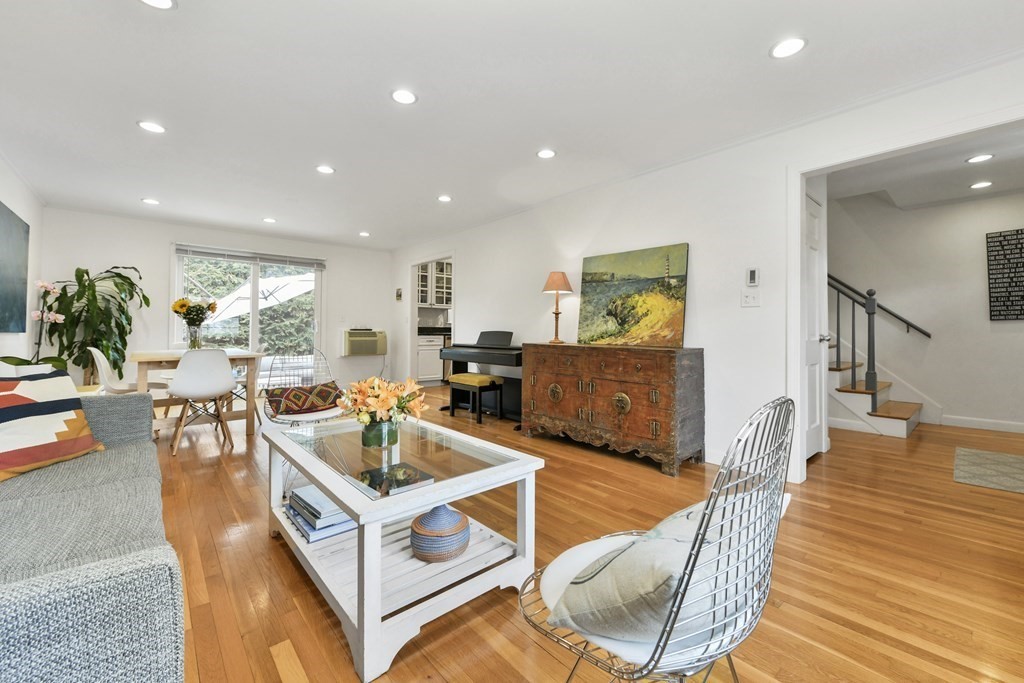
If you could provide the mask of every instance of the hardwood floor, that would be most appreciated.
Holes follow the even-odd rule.
[[[1024,435],[923,425],[907,440],[832,430],[832,451],[809,461],[807,483],[789,487],[794,499],[781,526],[770,602],[755,632],[734,654],[742,681],[1024,681],[1024,496],[958,484],[951,479],[955,446],[1024,454]],[[235,450],[224,452],[210,425],[188,428],[177,457],[170,457],[168,433],[159,438],[166,531],[181,560],[186,587],[186,665],[188,681],[357,681],[339,622],[283,541],[267,534],[267,444],[257,435],[246,440],[242,425],[235,424]],[[537,556],[541,566],[573,544],[613,531],[649,527],[672,512],[705,497],[716,467],[684,465],[677,480],[662,475],[655,463],[546,437],[528,439],[489,415],[479,427],[464,410],[454,418],[430,410],[424,418],[543,457],[547,464],[537,477]],[[536,635],[518,615],[514,590],[493,591],[430,624],[402,650],[381,682],[436,681],[564,681],[572,662],[570,655]],[[462,506],[490,526],[513,534],[514,492],[501,490]],[[583,667],[582,681],[606,681],[594,669]],[[730,680],[723,665],[711,680]],[[430,404],[439,406],[441,393],[434,391]]]

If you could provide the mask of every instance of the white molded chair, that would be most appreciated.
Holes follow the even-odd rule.
[[[272,359],[265,389],[307,386],[328,382],[334,379],[327,359],[320,350],[314,349],[310,355],[276,355]],[[317,423],[336,419],[342,416],[343,411],[337,407],[312,413],[300,414],[277,414],[270,401],[264,400],[264,413],[271,422],[292,426]]]
[[[223,397],[233,391],[237,383],[226,353],[220,349],[200,349],[186,352],[182,357],[169,387],[170,396],[185,400],[177,423],[172,442],[171,453],[175,456],[185,426],[202,416],[214,418],[220,426],[226,442],[233,448],[233,440],[221,408]]]
[[[760,408],[739,431],[720,468],[703,509],[681,578],[676,586],[667,619],[654,642],[627,641],[551,626],[546,619],[570,584],[589,564],[647,532],[641,531],[622,532],[576,546],[560,555],[549,566],[534,573],[520,588],[520,610],[532,627],[578,656],[567,680],[571,680],[584,660],[622,681],[643,679],[681,681],[706,669],[705,681],[718,659],[726,658],[734,681],[739,681],[730,653],[752,632],[760,618],[770,590],[774,545],[781,516],[789,502],[784,490],[792,439],[794,408],[793,400],[781,397]],[[705,606],[710,602],[714,607],[695,616],[679,617],[685,604]],[[694,583],[696,597],[687,602],[687,592],[694,574],[703,577]]]
[[[101,384],[105,393],[114,394],[137,393],[138,389],[137,383],[130,383],[118,378],[109,361],[100,350],[94,347],[87,347],[92,357],[94,366],[98,373]],[[148,387],[152,389],[166,389],[169,384],[162,382],[149,382]]]

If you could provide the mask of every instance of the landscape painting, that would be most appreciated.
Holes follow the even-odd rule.
[[[26,333],[26,310],[28,267],[29,226],[4,204],[0,203],[0,333]]]
[[[579,343],[592,344],[656,346],[681,348],[683,343],[684,317],[687,281],[688,243],[585,258],[583,263],[578,336]]]

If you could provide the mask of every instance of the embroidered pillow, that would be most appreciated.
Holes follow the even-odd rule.
[[[0,368],[0,482],[26,472],[103,449],[103,445],[95,439],[87,422],[76,387],[67,372],[56,370],[43,374],[38,366],[15,369]]]
[[[340,397],[340,389],[333,380],[328,382],[310,386],[267,388],[266,397],[275,415],[302,414],[312,413],[335,408],[337,401]]]

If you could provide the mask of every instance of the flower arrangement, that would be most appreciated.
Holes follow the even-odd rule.
[[[216,312],[217,306],[215,301],[198,300],[194,301],[187,298],[179,298],[172,305],[170,310],[183,319],[187,326],[192,327],[198,326],[205,322],[209,316]]]
[[[354,413],[358,422],[364,425],[380,422],[401,422],[411,415],[418,419],[423,411],[427,409],[424,394],[418,391],[422,388],[410,377],[403,383],[394,383],[379,377],[372,377],[365,380],[351,383],[350,388],[343,391],[337,402],[338,406],[346,413]]]

